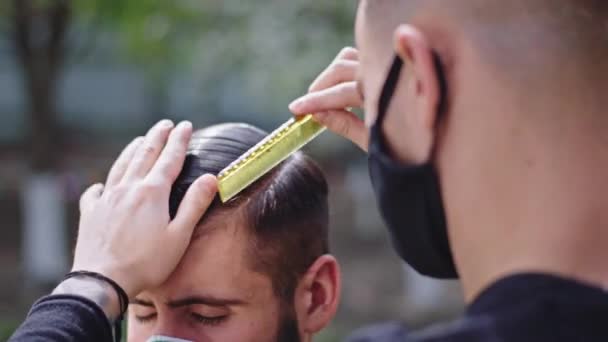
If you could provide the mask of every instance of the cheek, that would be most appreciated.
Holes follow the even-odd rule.
[[[366,124],[369,128],[375,122],[377,115],[377,111],[378,101],[388,74],[388,71],[391,65],[394,54],[389,52],[381,54],[381,50],[375,44],[366,44],[366,47],[372,45],[368,48],[361,47],[360,52],[360,78],[363,82],[365,119]]]
[[[377,76],[379,76],[379,72],[377,71],[375,72],[371,72],[365,77],[366,81],[364,83],[365,97],[364,102],[365,118],[365,122],[367,127],[371,127],[375,123],[378,113],[378,103],[383,84],[382,78]]]
[[[370,70],[369,65],[363,61],[361,61],[360,71],[361,75],[360,79],[363,86],[363,110],[365,114],[365,125],[370,128],[376,120],[377,112],[376,114],[376,109],[378,101],[378,97],[376,89],[378,86],[374,76],[374,73],[367,70]]]

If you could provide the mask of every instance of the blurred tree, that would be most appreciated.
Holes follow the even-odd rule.
[[[16,55],[23,72],[23,84],[26,90],[28,105],[30,131],[28,140],[30,148],[31,166],[36,170],[45,170],[52,169],[55,162],[54,153],[58,148],[59,129],[56,119],[56,114],[55,102],[58,77],[64,62],[65,50],[65,37],[71,18],[70,2],[66,0],[47,1],[35,0],[13,0],[12,16],[13,22],[13,41]]]
[[[170,1],[148,0],[128,1],[116,0],[12,0],[0,6],[0,18],[6,13],[12,24],[11,36],[17,59],[22,67],[24,84],[28,98],[32,165],[36,169],[53,169],[53,152],[58,149],[62,137],[55,104],[61,71],[74,62],[82,62],[81,57],[89,57],[96,48],[97,38],[107,33],[113,37],[113,45],[125,61],[139,68],[146,77],[150,117],[154,119],[167,115],[170,85],[178,75],[184,74],[196,80],[201,108],[217,111],[229,104],[228,110],[235,110],[234,103],[243,103],[252,113],[270,113],[285,112],[288,101],[303,91],[306,85],[343,45],[351,44],[355,1],[298,0],[288,1],[264,0],[253,2],[243,2],[239,0],[178,0]]]
[[[244,115],[285,113],[288,100],[304,91],[307,83],[329,62],[342,46],[352,43],[353,21],[356,3],[351,1],[295,0],[288,1],[264,0],[253,2],[237,0],[177,0],[173,1],[141,0],[134,2],[115,0],[80,0],[74,4],[77,18],[96,18],[93,22],[118,36],[127,61],[141,68],[147,77],[151,103],[150,110],[153,117],[166,115],[169,87],[181,75],[194,80],[199,107],[210,115],[216,112],[232,112],[245,111]]]
[[[12,0],[10,8],[5,4],[0,8],[1,12],[8,14],[10,25],[10,34],[16,60],[22,71],[22,83],[27,104],[29,130],[25,141],[28,148],[29,163],[32,172],[24,177],[21,192],[24,230],[22,244],[23,264],[29,289],[36,289],[38,285],[56,280],[67,269],[67,259],[65,219],[60,183],[55,173],[58,158],[55,153],[60,149],[62,136],[57,120],[57,111],[55,106],[57,85],[65,57],[65,39],[72,17],[71,4],[70,0]]]

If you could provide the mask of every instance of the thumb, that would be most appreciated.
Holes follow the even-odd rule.
[[[189,188],[179,206],[176,216],[169,226],[169,230],[175,231],[179,235],[186,233],[188,240],[195,226],[214,200],[217,190],[217,181],[214,175],[207,174],[198,178]]]
[[[100,198],[104,188],[104,184],[98,183],[89,187],[81,196],[79,203],[79,207],[81,213],[91,206],[96,200]]]

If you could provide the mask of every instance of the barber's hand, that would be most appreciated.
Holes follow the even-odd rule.
[[[314,118],[333,132],[343,136],[357,144],[363,150],[367,151],[369,138],[367,129],[362,120],[349,110],[349,108],[361,108],[363,104],[363,99],[357,87],[356,76],[359,65],[357,49],[347,47],[342,50],[328,68],[319,75],[309,88],[309,93],[291,103],[289,107],[294,114],[299,115],[314,113]]]
[[[153,127],[144,138],[137,138],[125,148],[112,167],[105,185],[97,184],[90,187],[82,196],[80,203],[81,217],[73,267],[74,271],[83,270],[101,273],[117,282],[131,298],[145,288],[155,287],[164,282],[180,261],[190,241],[193,229],[214,198],[216,191],[216,178],[210,175],[203,176],[193,183],[184,198],[175,218],[171,222],[169,214],[169,197],[172,184],[181,170],[192,131],[192,125],[188,122],[182,122],[174,128],[172,122],[164,120]]]

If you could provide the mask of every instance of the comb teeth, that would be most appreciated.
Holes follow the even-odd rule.
[[[220,198],[226,202],[262,176],[314,138],[324,130],[325,128],[313,120],[311,114],[297,119],[293,118],[289,120],[271,133],[220,172],[218,176]]]
[[[294,118],[293,118],[288,121],[272,132],[246,152],[236,160],[230,164],[218,174],[218,179],[220,180],[226,176],[229,173],[245,163],[252,158],[254,158],[257,153],[263,150],[271,144],[277,141],[296,121]]]

